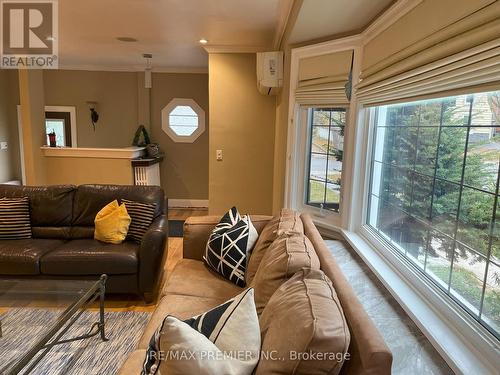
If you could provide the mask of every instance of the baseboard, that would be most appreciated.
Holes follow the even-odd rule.
[[[168,207],[171,208],[208,208],[208,200],[194,199],[168,199]]]

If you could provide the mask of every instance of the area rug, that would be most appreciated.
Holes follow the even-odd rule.
[[[126,359],[127,355],[135,349],[138,341],[150,317],[150,313],[130,311],[126,312],[105,312],[107,342],[102,342],[99,335],[85,340],[54,346],[30,374],[43,375],[54,375],[58,374],[71,375],[108,375],[116,374]],[[54,314],[60,315],[60,311],[33,308],[27,313],[15,308],[1,315],[3,336],[0,340],[0,351],[2,364],[21,354],[20,348],[26,349],[28,344],[44,333],[44,322],[54,321]],[[87,333],[92,324],[98,320],[98,311],[85,311],[64,337],[73,337]],[[24,327],[31,332],[24,337],[15,337],[9,340],[9,327]]]
[[[169,237],[183,237],[183,230],[184,220],[169,220]]]

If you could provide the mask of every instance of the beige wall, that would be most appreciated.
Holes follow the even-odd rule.
[[[165,158],[160,167],[163,188],[170,199],[208,199],[208,74],[153,73],[153,88],[149,91],[144,88],[144,72],[109,72],[60,70],[58,71],[44,71],[45,105],[76,106],[78,143],[78,147],[126,147],[131,145],[136,130],[139,124],[145,125],[150,134],[152,142],[159,143],[161,148],[165,153]],[[206,112],[206,131],[193,143],[175,143],[161,129],[161,109],[169,103],[172,98],[193,98]],[[50,167],[48,179],[51,183],[55,181],[64,182],[84,181],[89,182],[86,176],[87,164],[70,159],[76,165],[81,166],[73,176],[66,179],[55,175],[57,169]],[[100,118],[94,133],[91,125],[87,101],[97,101]],[[95,175],[96,181],[102,182],[104,177]],[[116,183],[123,183],[123,178],[116,177]],[[59,165],[51,159],[50,166]],[[114,179],[109,179],[108,183],[113,183]]]
[[[78,143],[78,147],[126,147],[131,145],[138,123],[138,92],[137,85],[138,73],[132,72],[107,72],[64,70],[45,70],[44,74],[45,94],[45,105],[76,106]],[[99,120],[94,133],[90,119],[90,112],[86,101],[94,101],[98,103]]]
[[[0,183],[12,180],[21,180],[19,145],[17,121],[17,109],[16,107],[19,102],[19,88],[17,71],[13,70],[0,70],[0,142],[8,142],[8,150],[0,150]]]
[[[44,97],[43,71],[35,69],[32,70],[19,70],[19,80],[20,96],[22,131],[23,155],[25,166],[26,185],[42,185],[46,184],[46,171],[45,160],[39,147],[46,143],[45,124]]]
[[[262,95],[258,92],[256,82],[256,54],[210,54],[209,59],[210,130],[209,165],[209,210],[211,214],[220,214],[229,209],[232,205],[236,205],[241,212],[268,214],[272,213],[274,143],[276,108],[276,97]],[[216,149],[223,149],[224,161],[216,161]]]
[[[208,200],[208,178],[209,119],[208,88],[208,74],[185,74],[153,73],[153,87],[151,91],[151,113],[152,119],[151,134],[153,141],[158,143],[165,154],[165,158],[160,167],[162,183],[169,199],[195,199]],[[192,98],[205,112],[205,132],[192,143],[175,143],[161,128],[161,110],[174,98]]]
[[[101,184],[117,184],[130,185],[134,183],[130,160],[126,159],[81,158],[55,157],[45,157],[46,161],[47,175],[46,184],[74,184],[76,185],[94,183]]]

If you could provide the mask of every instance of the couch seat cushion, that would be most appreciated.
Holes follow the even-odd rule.
[[[62,245],[65,241],[54,239],[24,239],[22,240],[0,240],[0,274],[7,275],[33,275],[40,274],[40,258],[51,251]]]
[[[142,369],[144,361],[146,354],[146,349],[140,349],[136,350],[129,354],[124,364],[122,365],[118,374],[119,375],[141,374]]]
[[[111,244],[103,243],[93,239],[80,239],[66,242],[62,245],[42,258],[41,263],[41,271],[43,274],[58,275],[96,275],[104,273],[108,274],[133,274],[138,272],[138,255],[139,245],[133,242],[124,242],[121,244]]]
[[[160,301],[148,324],[145,329],[137,347],[140,349],[146,349],[149,345],[150,339],[167,315],[172,315],[181,320],[185,320],[192,317],[203,313],[227,301],[226,299],[216,298],[211,298],[172,294],[166,294]]]
[[[201,261],[189,259],[182,259],[175,267],[168,279],[164,289],[163,294],[173,294],[206,297],[227,300],[232,298],[240,293],[243,289],[222,277],[215,272],[211,270]]]

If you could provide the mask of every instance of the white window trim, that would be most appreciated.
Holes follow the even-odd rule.
[[[299,106],[299,123],[297,127],[297,138],[296,151],[299,155],[303,155],[306,157],[297,159],[295,174],[297,177],[297,181],[307,181],[308,163],[310,156],[310,147],[311,143],[310,134],[310,125],[308,121],[308,110],[312,107]],[[326,209],[321,210],[320,208],[306,204],[305,202],[307,198],[306,193],[306,183],[295,185],[294,197],[290,207],[296,210],[310,214],[317,223],[328,225],[334,224],[340,226],[342,214],[342,198],[340,202],[340,210],[337,212]],[[344,178],[344,164],[343,162],[342,173],[342,181]],[[341,198],[343,190],[341,185]],[[328,107],[324,105],[320,107]]]
[[[174,142],[185,143],[193,143],[205,130],[205,112],[193,99],[187,98],[174,98],[162,109],[161,113],[161,117],[162,129]],[[173,131],[171,127],[169,122],[170,114],[177,106],[187,106],[191,107],[198,116],[198,126],[196,130],[189,136],[183,136],[179,135]]]
[[[77,142],[77,134],[76,111],[76,107],[74,106],[45,106],[45,112],[66,112],[70,114],[71,130],[71,143],[73,148],[78,147]]]
[[[361,39],[359,35],[328,42],[292,49],[291,54],[291,74],[289,103],[289,117],[287,141],[287,161],[285,195],[285,206],[311,214],[315,221],[326,226],[330,225],[341,226],[346,218],[349,208],[349,201],[343,199],[350,190],[349,183],[345,183],[349,178],[349,169],[344,166],[351,161],[344,154],[340,203],[339,213],[325,210],[304,204],[305,195],[303,183],[305,179],[305,156],[307,151],[308,129],[307,118],[303,107],[298,104],[295,99],[295,91],[298,85],[298,72],[300,60],[305,58],[349,50],[353,50],[360,54]],[[355,118],[351,112],[356,107],[351,104],[347,109],[348,114],[344,136],[344,149],[349,145],[351,134],[350,128]],[[358,69],[356,59],[353,73]],[[321,107],[328,107],[326,104]]]
[[[357,160],[356,164],[360,166],[359,173],[353,175],[352,184],[358,188],[352,190],[358,197],[358,204],[352,213],[352,228],[348,230],[342,229],[342,234],[390,292],[455,372],[466,374],[495,374],[499,351],[497,340],[480,324],[430,282],[423,275],[401,258],[366,224],[368,204],[368,195],[370,180],[370,158],[372,151],[373,127],[371,123],[373,110],[360,107],[358,111],[358,148],[361,152],[354,153],[353,157]]]
[[[342,182],[341,213],[327,218],[318,217],[318,209],[311,207],[304,211],[312,213],[314,222],[326,233],[340,233],[351,245],[387,288],[455,372],[461,374],[496,374],[500,348],[495,338],[483,327],[430,283],[398,257],[365,225],[368,202],[370,140],[369,110],[358,104],[354,93],[350,104],[344,140],[344,153]],[[299,144],[305,140],[300,136],[304,126],[300,109],[294,95],[298,82],[298,66],[301,58],[336,52],[341,50],[354,49],[355,55],[353,70],[353,83],[358,80],[362,58],[362,45],[365,39],[362,34],[319,44],[292,49],[291,60],[288,134],[287,143],[287,161],[285,195],[285,206],[292,208],[302,209],[297,202],[303,201],[303,194],[304,168],[300,161],[305,158],[305,147]]]

